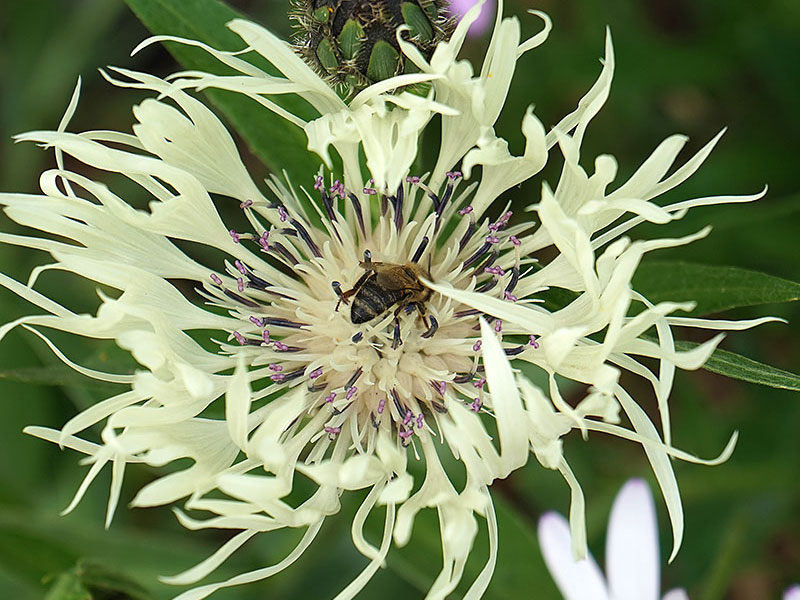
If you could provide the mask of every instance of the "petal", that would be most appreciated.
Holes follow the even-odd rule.
[[[606,570],[610,591],[615,600],[657,600],[660,586],[659,582],[660,578],[657,523],[653,498],[646,483],[640,479],[634,479],[627,482],[617,496],[611,512],[606,547]]]
[[[685,590],[681,588],[677,588],[666,592],[662,599],[663,600],[689,600],[689,596]],[[791,600],[798,600],[799,596],[796,598]],[[788,600],[785,597],[784,600]]]
[[[589,553],[586,559],[575,561],[573,557],[569,524],[561,515],[551,512],[543,515],[538,523],[538,537],[542,554],[550,572],[565,600],[610,600],[605,582],[597,564]]]

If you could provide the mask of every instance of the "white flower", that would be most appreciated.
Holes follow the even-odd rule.
[[[600,156],[589,176],[578,163],[582,135],[608,95],[614,63],[609,37],[601,76],[576,109],[547,134],[530,108],[521,119],[527,148],[515,157],[493,129],[520,55],[545,41],[550,23],[537,36],[521,42],[518,19],[499,16],[481,73],[456,58],[470,24],[479,15],[477,4],[427,61],[398,37],[419,71],[367,87],[347,105],[279,39],[251,22],[235,21],[228,26],[286,76],[270,76],[233,54],[202,47],[241,74],[179,73],[168,81],[117,68],[113,84],[153,91],[155,96],[134,107],[133,135],[109,131],[65,132],[77,104],[76,94],[58,131],[26,133],[18,138],[55,148],[58,167],[41,175],[41,195],[1,194],[7,216],[44,236],[0,234],[0,241],[46,251],[54,263],[36,270],[25,285],[0,275],[0,283],[44,311],[0,327],[0,338],[13,327],[57,329],[85,337],[116,340],[142,367],[131,376],[90,371],[51,347],[64,362],[85,375],[124,386],[121,393],[81,412],[58,431],[37,427],[26,431],[87,454],[90,469],[69,511],[104,465],[112,463],[112,488],[107,515],[110,523],[128,462],[161,466],[187,456],[193,466],[163,476],[141,489],[131,504],[150,507],[185,500],[179,519],[187,528],[226,528],[239,532],[207,560],[168,581],[179,584],[197,583],[254,535],[285,527],[305,529],[304,538],[284,560],[273,566],[184,592],[180,600],[200,599],[223,587],[264,579],[292,564],[312,542],[326,517],[337,514],[343,490],[369,489],[352,527],[354,545],[371,562],[336,599],[353,598],[383,564],[391,544],[408,542],[417,513],[428,506],[439,511],[443,566],[426,597],[443,599],[459,584],[479,526],[476,515],[485,518],[491,550],[487,564],[464,597],[481,597],[495,568],[498,533],[488,485],[525,464],[531,451],[544,466],[561,471],[572,491],[572,549],[584,552],[583,493],[562,452],[563,437],[573,429],[607,433],[642,443],[667,503],[677,552],[684,523],[671,457],[716,465],[731,453],[736,435],[718,458],[706,462],[672,447],[668,403],[675,368],[699,369],[720,341],[719,335],[688,353],[675,350],[671,326],[742,330],[770,319],[736,322],[670,316],[691,303],[651,303],[631,289],[631,278],[645,252],[691,242],[709,231],[682,238],[633,242],[621,236],[643,220],[664,224],[698,205],[756,200],[759,196],[698,198],[662,207],[651,201],[697,170],[717,139],[666,178],[684,138],[668,138],[626,183],[607,193],[617,171],[613,157]],[[250,179],[231,137],[214,114],[185,91],[211,86],[242,93],[299,126],[327,165],[331,147],[343,161],[343,181],[311,172],[303,183],[271,178],[263,186]],[[504,191],[538,172],[557,143],[565,164],[555,191],[544,185],[541,200],[531,206],[539,220],[513,220],[510,210],[492,205]],[[100,285],[97,314],[80,316],[34,290],[37,277],[52,269],[68,271]],[[410,173],[421,133],[436,112],[441,115],[441,148],[430,174]],[[122,175],[141,188],[126,201],[108,187],[64,168],[64,152],[95,169]],[[618,381],[623,368],[651,382],[661,419],[661,433]],[[273,95],[297,93],[319,113],[307,122],[274,104]],[[540,305],[537,295],[550,286],[571,290],[575,300],[553,313]],[[378,548],[364,539],[363,523],[378,506],[385,514],[384,532]],[[515,371],[508,357],[543,371],[550,383],[543,391]],[[561,397],[559,380],[577,381],[585,395],[575,408]],[[457,490],[441,458],[450,452],[466,474],[466,485]],[[298,504],[286,499],[301,477],[313,485],[315,492]],[[217,207],[232,202],[243,210],[236,227],[224,221]],[[391,90],[421,80],[431,82],[427,97]],[[76,435],[102,422],[99,444]],[[459,163],[468,176],[480,164],[481,182],[463,184]],[[409,460],[425,466],[424,480],[411,478]],[[543,265],[536,258],[549,246],[555,258]],[[658,362],[657,374],[644,365],[641,356]],[[658,340],[642,335],[655,325]]]
[[[565,600],[657,600],[660,595],[660,565],[657,520],[652,496],[646,483],[642,480],[635,479],[627,482],[619,492],[614,502],[610,516],[606,541],[606,578],[591,555],[581,560],[575,560],[571,548],[569,525],[561,515],[553,512],[544,514],[539,521],[538,536],[540,545],[546,564]],[[663,600],[689,600],[684,589],[674,589],[663,595]]]
[[[793,585],[785,591],[783,596],[783,600],[800,600],[800,585]]]

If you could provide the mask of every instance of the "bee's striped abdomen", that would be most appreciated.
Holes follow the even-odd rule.
[[[351,307],[351,319],[352,323],[357,324],[365,323],[382,314],[393,305],[399,301],[405,295],[405,291],[401,289],[392,290],[380,287],[376,282],[376,277],[373,273],[358,290],[353,299]]]

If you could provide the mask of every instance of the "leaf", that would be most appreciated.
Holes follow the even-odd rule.
[[[633,287],[654,303],[665,301],[694,301],[698,303],[692,314],[699,315],[719,312],[732,308],[795,301],[800,299],[800,284],[755,271],[733,267],[712,266],[673,261],[648,261],[641,264],[633,279]]]
[[[726,350],[717,349],[703,367],[705,370],[739,380],[775,388],[800,391],[800,375],[767,365]],[[683,351],[695,348],[698,344],[694,342],[676,342],[676,348]]]
[[[79,576],[73,570],[65,573],[60,574],[44,599],[45,600],[93,600],[91,594],[82,583]]]
[[[293,184],[308,183],[318,171],[321,159],[307,150],[307,140],[303,131],[243,95],[221,90],[208,89],[205,93],[222,112],[256,155],[276,173],[286,170]],[[201,41],[215,48],[226,50],[240,50],[244,44],[241,39],[225,27],[226,23],[242,15],[218,0],[125,0],[129,7],[153,34],[173,35]],[[233,73],[201,49],[174,43],[164,44],[172,55],[187,69],[195,69],[218,74]],[[305,118],[311,117],[310,107],[299,97],[284,96],[271,99],[291,112]],[[252,59],[252,53],[243,57],[270,74],[278,74],[277,70],[265,61]]]

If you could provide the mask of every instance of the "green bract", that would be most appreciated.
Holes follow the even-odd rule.
[[[408,71],[414,66],[402,56],[396,37],[397,28],[405,25],[409,30],[403,35],[429,59],[438,42],[449,38],[453,28],[451,19],[447,16],[445,0],[294,0],[293,16],[299,28],[295,41],[297,50],[318,73],[333,83],[342,85],[352,91],[357,91],[371,84]]]

